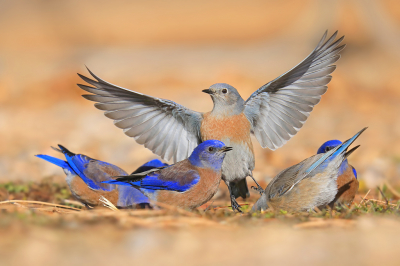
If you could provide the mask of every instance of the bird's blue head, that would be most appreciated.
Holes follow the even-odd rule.
[[[341,144],[342,144],[342,142],[338,140],[330,140],[326,142],[318,149],[317,154],[325,153]]]
[[[225,155],[229,151],[233,148],[225,146],[223,142],[216,140],[208,140],[203,142],[196,147],[192,153],[189,158],[190,163],[195,166],[203,168],[210,168],[216,171],[220,171]]]
[[[317,154],[325,153],[333,149],[339,145],[343,143],[342,142],[338,140],[330,140],[326,142],[318,149]],[[348,163],[347,159],[342,163],[341,167],[340,172],[342,172],[347,169],[348,165]],[[353,171],[354,176],[357,178],[357,173],[354,167],[351,166]]]

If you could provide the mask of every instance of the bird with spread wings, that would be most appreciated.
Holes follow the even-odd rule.
[[[336,68],[334,64],[340,57],[340,51],[346,46],[340,44],[344,36],[336,40],[337,31],[328,40],[326,31],[321,40],[313,51],[300,63],[289,71],[259,88],[245,102],[235,88],[227,84],[218,83],[203,91],[210,94],[215,106],[211,112],[203,113],[191,110],[172,101],[150,96],[114,85],[100,78],[87,69],[94,79],[91,79],[79,74],[81,78],[92,86],[77,84],[80,88],[92,94],[82,96],[88,100],[96,102],[95,107],[105,112],[105,116],[113,120],[115,125],[123,130],[126,135],[135,139],[137,143],[141,144],[166,160],[180,161],[186,159],[198,144],[209,139],[216,139],[222,141],[233,148],[232,152],[227,155],[222,167],[222,178],[227,185],[231,196],[232,208],[241,211],[235,199],[240,196],[244,198],[250,195],[246,181],[247,175],[253,178],[252,173],[254,166],[254,154],[250,134],[254,135],[262,147],[274,150],[282,146],[298,132],[321,97],[327,90],[327,85],[332,78],[331,74]]]

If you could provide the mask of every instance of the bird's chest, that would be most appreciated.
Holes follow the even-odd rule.
[[[343,186],[350,182],[354,179],[355,179],[353,172],[351,168],[352,167],[348,167],[342,170],[344,171],[338,176],[337,180],[338,188]]]
[[[214,116],[210,113],[204,115],[200,130],[202,139],[202,141],[213,139],[222,141],[226,146],[230,146],[234,149],[227,153],[222,166],[222,170],[225,181],[226,180],[232,181],[241,179],[247,176],[254,168],[254,153],[250,135],[251,126],[250,123],[243,113],[236,115],[222,118]]]
[[[338,192],[335,199],[338,202],[342,204],[350,204],[353,200],[358,190],[359,184],[358,180],[356,179],[354,175],[351,167],[348,167],[344,173],[337,177],[337,184]]]
[[[250,123],[243,113],[236,115],[225,117],[214,116],[210,113],[204,114],[200,129],[202,141],[213,139],[219,140],[221,141],[228,140],[231,142],[240,143],[244,143],[252,148],[250,136],[250,131],[251,127]]]
[[[106,197],[107,199],[115,205],[117,205],[118,199],[118,190],[115,189],[110,191],[106,191],[96,190],[90,189],[84,181],[79,177],[75,175],[70,175],[72,176],[68,176],[67,182],[69,186],[72,193],[77,199],[85,204],[92,206],[96,206],[100,204],[99,198],[102,196]]]

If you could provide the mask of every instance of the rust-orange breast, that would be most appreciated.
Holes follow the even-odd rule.
[[[345,172],[341,175],[339,176],[337,180],[338,190],[337,194],[333,203],[350,204],[352,203],[357,192],[359,187],[359,183],[357,179],[355,177],[352,170],[352,167],[349,165]]]
[[[250,134],[251,124],[243,113],[237,115],[226,117],[219,117],[213,116],[210,112],[204,114],[200,129],[201,135],[203,141],[213,139],[220,140],[222,141],[228,137],[231,141],[239,143],[242,142],[248,143],[250,147],[252,147],[251,143]]]

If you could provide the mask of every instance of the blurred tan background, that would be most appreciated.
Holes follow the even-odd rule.
[[[170,99],[197,111],[209,111],[212,107],[212,101],[202,90],[217,82],[229,83],[238,89],[245,100],[256,89],[295,66],[313,50],[327,28],[330,34],[339,29],[339,35],[346,35],[347,48],[343,51],[328,91],[298,134],[283,147],[274,152],[261,148],[255,139],[256,157],[256,177],[267,181],[279,171],[315,153],[318,147],[328,139],[346,139],[365,126],[370,127],[357,142],[363,146],[350,158],[367,185],[374,188],[381,178],[387,177],[395,182],[398,177],[397,165],[400,159],[400,93],[399,89],[400,55],[400,5],[398,1],[221,1],[150,1],[28,1],[24,3],[0,1],[0,180],[37,180],[54,174],[61,182],[64,176],[61,170],[34,157],[38,153],[56,154],[49,146],[61,143],[73,151],[116,164],[129,171],[156,156],[129,138],[88,101],[79,96],[84,93],[75,85],[82,82],[75,73],[87,74],[85,64],[100,77],[112,83],[153,96]]]

